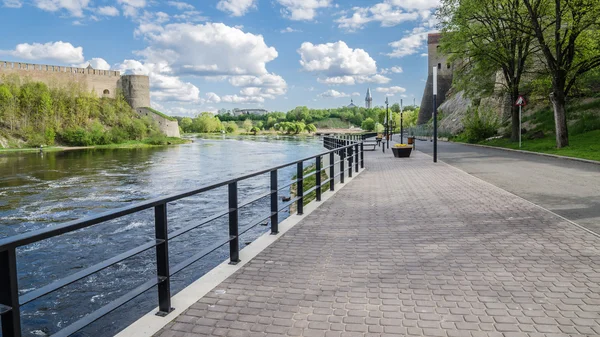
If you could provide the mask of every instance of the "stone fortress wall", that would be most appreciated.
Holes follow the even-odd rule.
[[[142,115],[149,115],[149,110],[140,108],[150,107],[150,86],[149,77],[144,75],[121,75],[119,71],[103,70],[94,69],[90,67],[86,68],[71,67],[14,62],[0,61],[0,76],[5,75],[16,75],[24,79],[42,82],[52,87],[63,86],[75,83],[89,90],[93,90],[99,97],[115,98],[116,93],[121,90],[126,100],[132,108]],[[180,137],[177,121],[171,121],[151,112],[152,118],[158,122],[161,131],[169,137]]]
[[[439,43],[441,34],[437,33],[428,34],[428,76],[420,108],[417,124],[426,124],[431,118],[433,114],[433,67],[437,67],[438,79],[437,106],[439,107],[446,99],[446,95],[451,88],[454,69],[454,65],[449,62],[446,56],[441,53]]]

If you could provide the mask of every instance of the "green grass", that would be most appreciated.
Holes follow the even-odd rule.
[[[176,121],[177,119],[173,117],[167,115],[161,112],[149,107],[145,107],[145,108],[154,113],[168,120],[172,121]]]
[[[309,177],[305,178],[303,182],[303,186],[304,192],[316,186],[316,174],[314,174]],[[316,190],[304,195],[303,201],[305,205],[316,199]],[[316,171],[316,165],[312,165],[303,169],[303,175],[305,176]],[[292,198],[296,197],[297,184],[293,184],[291,188],[292,194]],[[328,191],[330,187],[330,182],[322,185],[322,192]],[[321,173],[321,181],[324,181],[328,179],[328,177],[324,169]],[[296,180],[298,176],[294,175],[292,180]]]
[[[191,140],[169,137],[160,138],[160,141],[148,138],[140,141],[132,140],[117,144],[98,145],[90,146],[64,147],[60,146],[44,147],[42,152],[52,152],[63,151],[73,149],[85,148],[96,149],[117,149],[140,148],[147,148],[159,146],[174,145],[189,143]],[[39,152],[41,148],[0,148],[0,154],[7,153],[18,153]]]
[[[351,123],[347,122],[348,121],[343,121],[339,118],[329,118],[324,120],[313,123],[317,128],[318,129],[348,129],[348,128]]]
[[[570,157],[593,160],[600,161],[600,129],[588,132],[569,136],[569,146],[561,149],[557,149],[554,135],[549,135],[541,139],[531,140],[523,140],[523,146],[521,150],[543,153],[553,154]],[[519,149],[519,142],[512,142],[508,139],[504,138],[481,142],[478,144],[514,149]]]

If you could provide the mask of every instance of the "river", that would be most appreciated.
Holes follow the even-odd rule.
[[[285,137],[237,137],[215,136],[194,139],[194,143],[170,147],[134,149],[91,149],[45,153],[9,154],[0,156],[0,238],[39,229],[160,196],[181,192],[313,155],[324,151],[318,139]],[[19,289],[22,294],[152,240],[154,235],[153,209],[24,247],[18,250]],[[48,336],[133,289],[156,275],[154,250],[150,250],[26,305],[22,309],[24,336]],[[187,226],[227,209],[227,191],[226,187],[168,204],[169,232]],[[155,288],[81,332],[78,336],[111,336],[157,305]],[[228,237],[226,216],[201,229],[195,230],[170,242],[170,265],[174,266],[218,240]],[[174,276],[172,287],[175,293],[229,257],[225,246]],[[239,183],[239,198],[241,203],[269,191],[269,174]],[[269,197],[240,210],[240,230],[258,216],[270,214]],[[258,226],[241,237],[241,248],[267,231],[268,227]],[[288,183],[295,173],[295,166],[279,172],[280,183]],[[285,210],[279,219],[290,215]],[[289,189],[280,193],[289,195]]]

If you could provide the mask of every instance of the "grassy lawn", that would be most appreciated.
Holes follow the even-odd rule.
[[[305,192],[312,188],[316,186],[316,174],[302,180],[303,182],[303,188]],[[312,201],[316,199],[316,190],[304,195],[303,202],[305,206]],[[313,164],[308,167],[304,168],[303,175],[305,176],[316,171],[316,165]],[[293,184],[291,187],[291,192],[292,198],[296,197],[297,189],[297,184]],[[331,183],[322,184],[322,193],[329,191],[330,184]],[[324,181],[328,179],[325,169],[321,173],[321,181]],[[292,214],[295,210],[296,204],[292,205]],[[296,180],[298,176],[294,175],[292,180]]]
[[[588,132],[569,136],[569,146],[561,149],[557,149],[555,139],[553,135],[546,136],[545,138],[533,140],[524,139],[522,150],[559,155],[578,158],[600,161],[600,129]],[[510,139],[498,139],[481,142],[478,144],[515,149],[519,149],[519,144],[511,142]]]

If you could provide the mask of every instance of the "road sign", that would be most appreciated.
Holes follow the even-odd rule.
[[[515,104],[515,106],[526,106],[527,104],[527,103],[523,96],[519,96]]]

